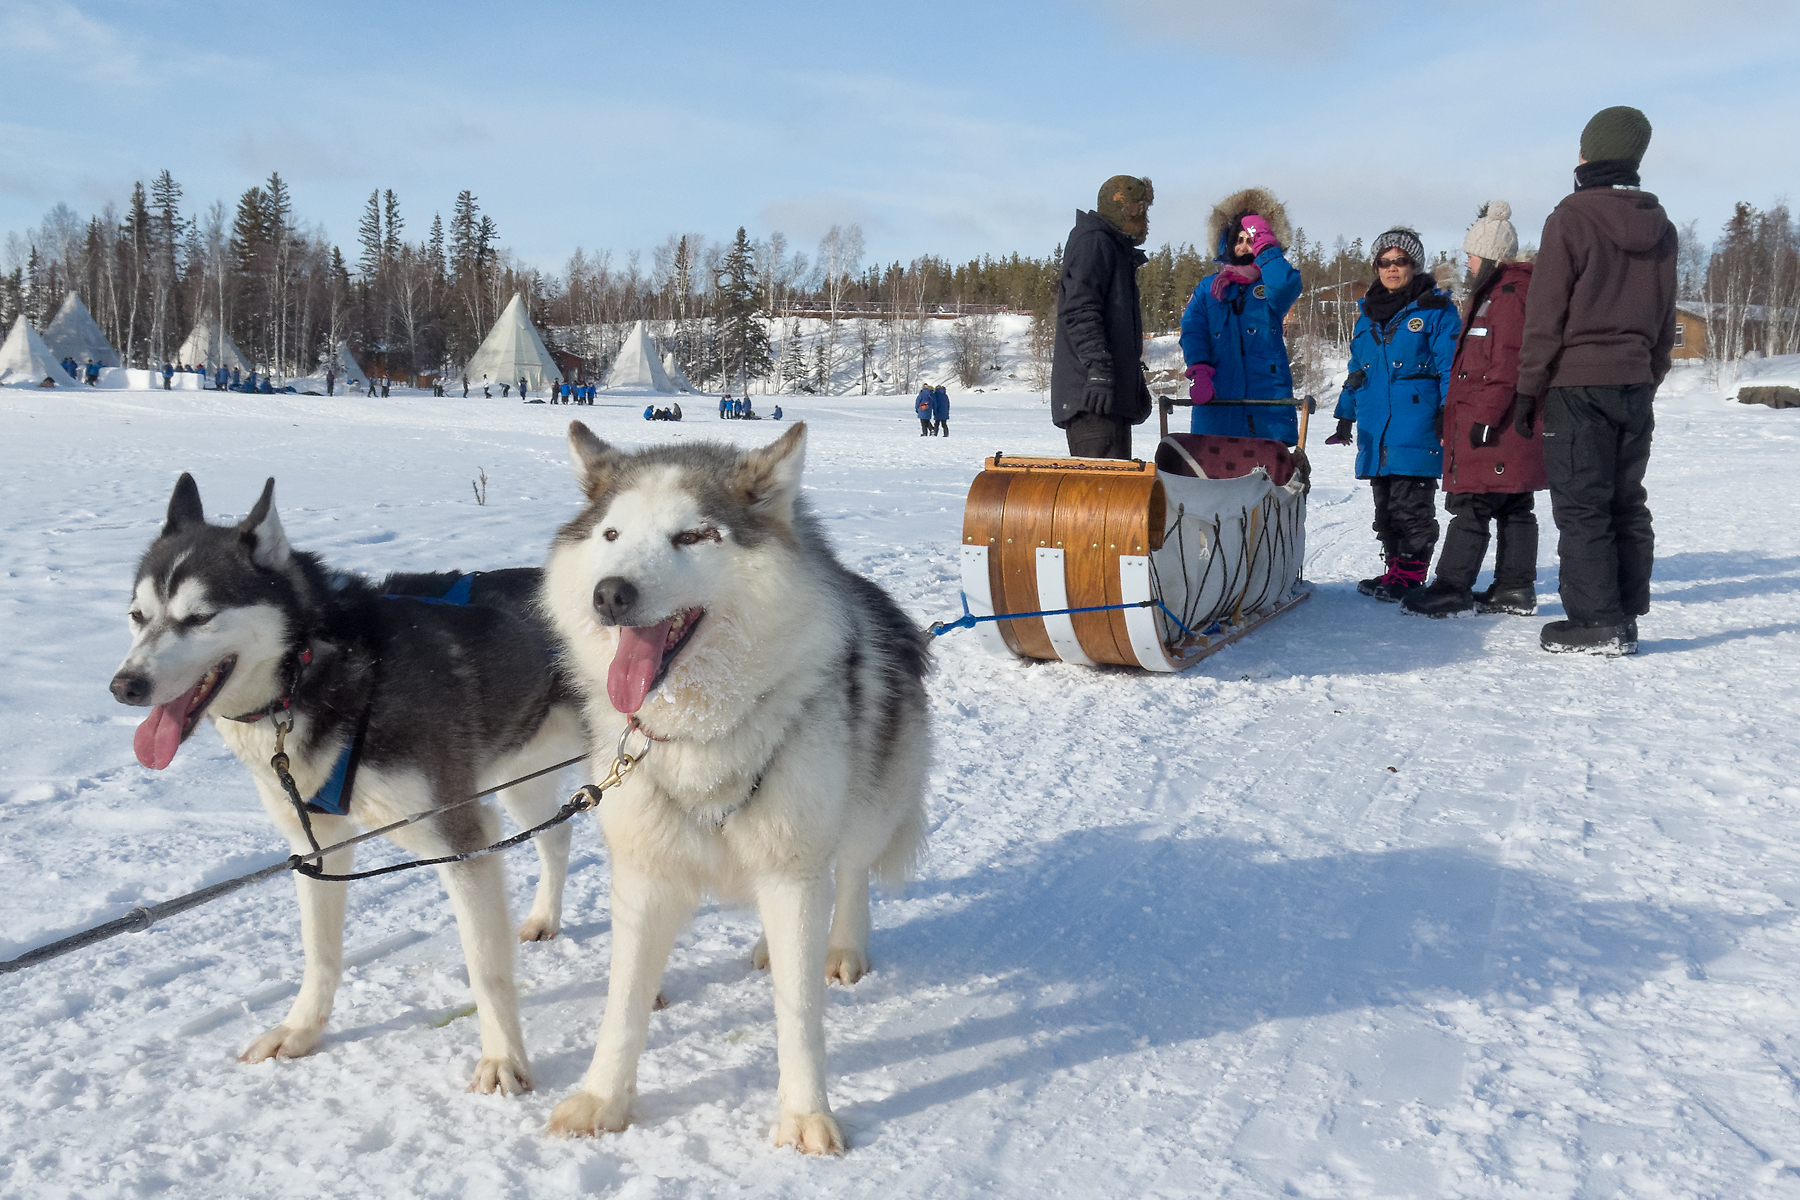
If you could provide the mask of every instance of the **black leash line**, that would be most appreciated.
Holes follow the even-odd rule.
[[[134,909],[122,917],[28,951],[11,960],[0,962],[0,975],[15,973],[127,932],[142,932],[159,920],[211,902],[247,886],[292,871],[323,881],[346,881],[476,858],[514,846],[597,806],[606,788],[613,786],[643,757],[626,755],[622,750],[606,780],[579,788],[553,817],[534,827],[492,845],[461,854],[426,860],[417,860],[348,875],[324,875],[321,864],[326,855],[475,802],[510,787],[573,766],[591,756],[583,754],[487,789],[442,808],[421,811],[386,825],[303,855],[296,854],[257,870],[163,902]],[[296,793],[290,774],[278,769],[291,799]]]

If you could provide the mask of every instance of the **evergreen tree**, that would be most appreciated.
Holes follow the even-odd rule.
[[[746,390],[750,376],[765,373],[771,365],[768,332],[758,312],[759,282],[755,266],[755,251],[741,226],[716,275],[716,285],[719,299],[716,321],[720,365],[727,380],[740,380]]]

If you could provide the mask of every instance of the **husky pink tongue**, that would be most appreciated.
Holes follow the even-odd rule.
[[[661,668],[667,636],[675,618],[671,618],[653,626],[619,626],[619,645],[609,671],[607,687],[610,703],[619,713],[634,714],[640,709]]]
[[[148,718],[141,723],[134,735],[134,749],[141,764],[152,769],[164,769],[171,763],[179,748],[187,718],[206,683],[204,679],[190,690],[166,704],[155,707]]]

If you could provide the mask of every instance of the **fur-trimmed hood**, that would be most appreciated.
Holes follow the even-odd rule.
[[[1284,248],[1291,244],[1292,229],[1284,206],[1268,189],[1259,187],[1250,187],[1234,193],[1220,201],[1213,209],[1208,222],[1208,245],[1212,248],[1216,260],[1225,261],[1230,246],[1223,242],[1228,230],[1235,228],[1237,218],[1246,211],[1252,211],[1261,216],[1268,222],[1274,235]]]

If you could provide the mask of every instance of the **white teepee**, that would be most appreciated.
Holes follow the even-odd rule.
[[[0,348],[0,385],[41,386],[47,378],[57,385],[67,385],[75,382],[59,364],[55,357],[22,312]]]
[[[674,393],[677,388],[665,371],[647,331],[646,323],[639,320],[628,334],[609,372],[604,385],[607,389],[653,390],[664,393]]]
[[[562,372],[529,319],[522,297],[515,294],[464,369],[471,384],[478,385],[484,377],[496,386],[502,383],[515,383],[523,377],[533,389],[547,381],[562,382]]]
[[[322,378],[328,369],[334,371],[337,378],[337,386],[346,389],[354,384],[367,384],[368,376],[349,350],[346,342],[338,341],[334,354],[326,362],[321,364],[317,373]]]
[[[677,362],[672,351],[663,356],[662,361],[665,372],[673,386],[681,392],[692,393],[697,393],[698,389],[687,378]]]
[[[211,317],[203,317],[176,353],[176,361],[186,365],[203,365],[212,373],[222,365],[228,370],[235,368],[242,372],[249,372],[253,366],[240,352],[219,321]]]
[[[89,310],[75,292],[71,291],[67,295],[59,311],[43,332],[43,341],[59,361],[65,357],[72,359],[80,366],[91,360],[103,367],[120,367],[121,360],[92,316]]]

